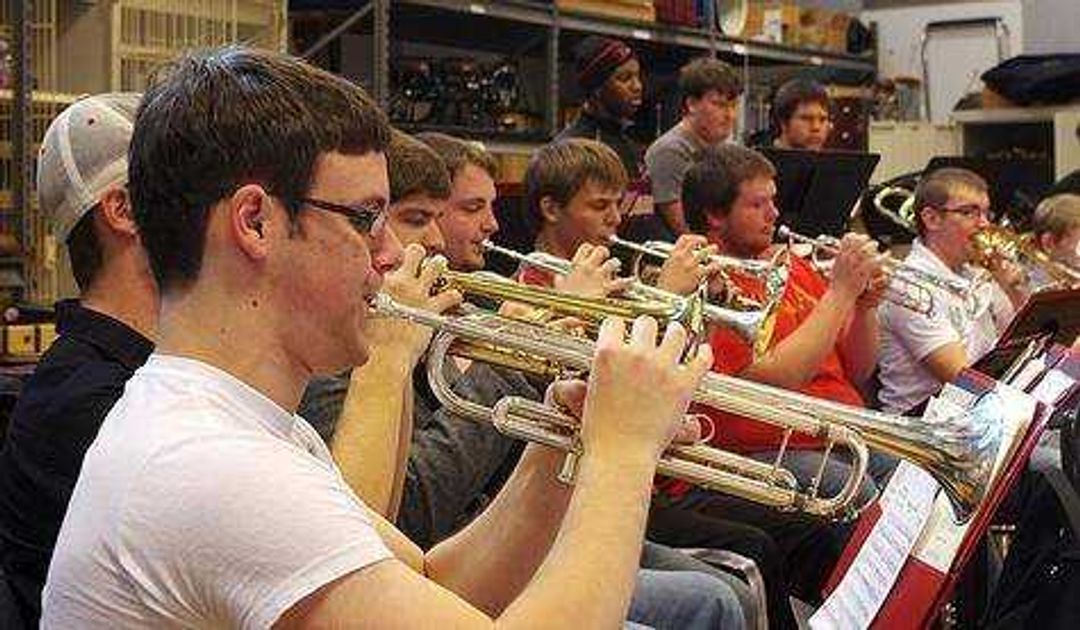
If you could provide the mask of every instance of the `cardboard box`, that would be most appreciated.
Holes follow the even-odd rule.
[[[561,10],[575,11],[619,19],[648,22],[656,22],[656,13],[652,0],[556,0],[556,6]]]

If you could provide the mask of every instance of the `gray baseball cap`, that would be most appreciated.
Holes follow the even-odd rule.
[[[110,187],[127,181],[127,157],[135,116],[141,97],[140,93],[108,93],[82,98],[71,105],[52,121],[42,142],[38,157],[37,188],[42,211],[50,220],[59,242],[65,242],[76,224],[92,208],[98,204],[103,193]]]

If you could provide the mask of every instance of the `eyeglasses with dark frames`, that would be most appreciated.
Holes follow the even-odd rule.
[[[385,216],[386,204],[380,201],[372,201],[362,204],[340,204],[309,197],[301,197],[289,201],[297,205],[306,205],[313,208],[345,216],[355,230],[365,236],[370,236],[380,219]]]
[[[955,207],[937,207],[936,209],[945,213],[951,213],[960,215],[968,219],[976,219],[984,217],[988,219],[992,218],[990,209],[977,204],[968,204]]]

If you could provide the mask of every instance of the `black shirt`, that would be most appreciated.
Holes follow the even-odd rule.
[[[627,124],[610,118],[596,116],[583,109],[576,121],[567,127],[556,136],[555,140],[560,140],[568,138],[587,138],[601,142],[613,149],[619,156],[625,167],[631,181],[637,180],[643,172],[642,163],[643,152],[641,146],[628,136],[626,132]]]
[[[81,306],[75,299],[57,303],[57,339],[44,355],[23,389],[12,415],[6,439],[0,454],[0,563],[22,611],[22,619],[36,627],[40,612],[40,597],[59,530],[85,454],[107,414],[122,393],[127,379],[146,361],[153,348],[152,342],[126,325],[106,315]]]

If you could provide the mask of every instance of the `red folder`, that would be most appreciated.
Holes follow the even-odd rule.
[[[943,573],[914,556],[909,556],[886,600],[870,627],[878,629],[929,627],[951,593],[958,578],[990,524],[993,515],[1018,478],[1037,443],[1049,416],[1049,407],[1039,404],[1036,409],[1036,415],[1013,456],[997,479],[993,488],[976,512],[947,573]],[[862,514],[844,551],[826,584],[825,593],[830,593],[838,584],[855,559],[859,550],[881,517],[881,509],[875,504]],[[986,393],[995,386],[995,381],[969,369],[954,383],[975,394]]]

